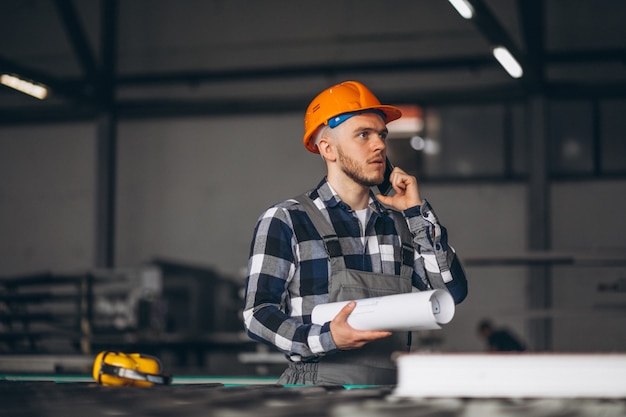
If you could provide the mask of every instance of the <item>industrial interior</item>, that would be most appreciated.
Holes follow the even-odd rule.
[[[626,416],[626,77],[626,2],[611,0],[321,0],[317,2],[217,0],[3,0],[0,20],[0,395],[10,416],[85,414],[94,415],[279,415]],[[419,180],[420,192],[436,211],[465,270],[470,292],[442,329],[414,331],[411,352],[399,361],[398,386],[352,387],[279,386],[275,383],[288,362],[282,352],[248,338],[241,320],[252,233],[260,214],[268,207],[316,186],[325,174],[325,163],[302,146],[304,112],[311,99],[330,85],[356,79],[370,88],[382,102],[402,108],[403,118],[388,124],[387,157]],[[106,388],[91,377],[95,357],[104,350],[156,356],[171,381],[167,386]],[[516,336],[525,349],[520,353],[490,353],[477,328],[486,320]],[[416,382],[425,371],[437,375],[426,388]],[[476,377],[492,371],[493,381]],[[453,372],[445,364],[459,360]]]

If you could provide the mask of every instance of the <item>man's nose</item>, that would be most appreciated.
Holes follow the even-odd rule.
[[[378,135],[376,135],[372,143],[373,143],[374,150],[378,151],[379,150],[385,150],[386,148],[386,140]]]

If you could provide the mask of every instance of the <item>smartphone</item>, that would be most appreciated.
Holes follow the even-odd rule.
[[[382,183],[376,186],[378,189],[379,193],[384,194],[382,195],[387,195],[393,188],[390,182],[390,177],[392,170],[393,172],[394,167],[391,163],[387,157],[386,162],[386,167],[384,175],[384,178]]]

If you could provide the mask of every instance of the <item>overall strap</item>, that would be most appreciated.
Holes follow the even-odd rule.
[[[393,210],[388,210],[394,222],[396,230],[400,238],[402,246],[402,258],[401,273],[402,275],[411,277],[414,269],[414,248],[412,244],[413,238],[404,217],[400,212]]]
[[[331,263],[331,271],[336,271],[345,269],[345,263],[337,234],[329,221],[325,218],[321,212],[313,202],[308,193],[305,193],[293,198],[300,203],[306,211],[314,226],[322,238],[327,253]]]
[[[327,252],[331,261],[332,270],[338,270],[335,266],[345,269],[345,263],[337,235],[333,227],[313,202],[308,193],[305,193],[293,198],[300,203],[308,214],[314,226],[322,238]],[[414,249],[412,245],[412,236],[409,230],[404,217],[401,213],[391,209],[389,212],[393,220],[402,245],[402,256],[401,275],[411,277],[414,266]]]
[[[390,210],[395,223],[396,229],[402,241],[403,253],[402,274],[407,273],[411,276],[414,266],[414,249],[411,243],[412,241],[412,236],[408,228],[406,221],[401,213],[394,210]],[[443,280],[441,274],[428,274],[424,269],[424,274],[428,275],[428,286],[434,289],[443,289],[448,291],[446,284]]]
[[[403,215],[399,212],[395,210],[388,210],[393,219],[397,233],[400,238],[402,246],[402,253],[401,276],[412,278],[414,267],[414,252],[415,250],[412,244],[413,238]],[[406,352],[411,352],[412,340],[412,331],[407,332],[406,347]]]

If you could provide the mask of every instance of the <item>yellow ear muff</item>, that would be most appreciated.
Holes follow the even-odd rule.
[[[156,357],[135,353],[128,354],[120,352],[108,351],[103,351],[98,354],[95,359],[92,374],[94,380],[100,384],[110,386],[138,386],[147,387],[157,384],[169,384],[172,378],[161,373],[162,367],[161,363]]]

